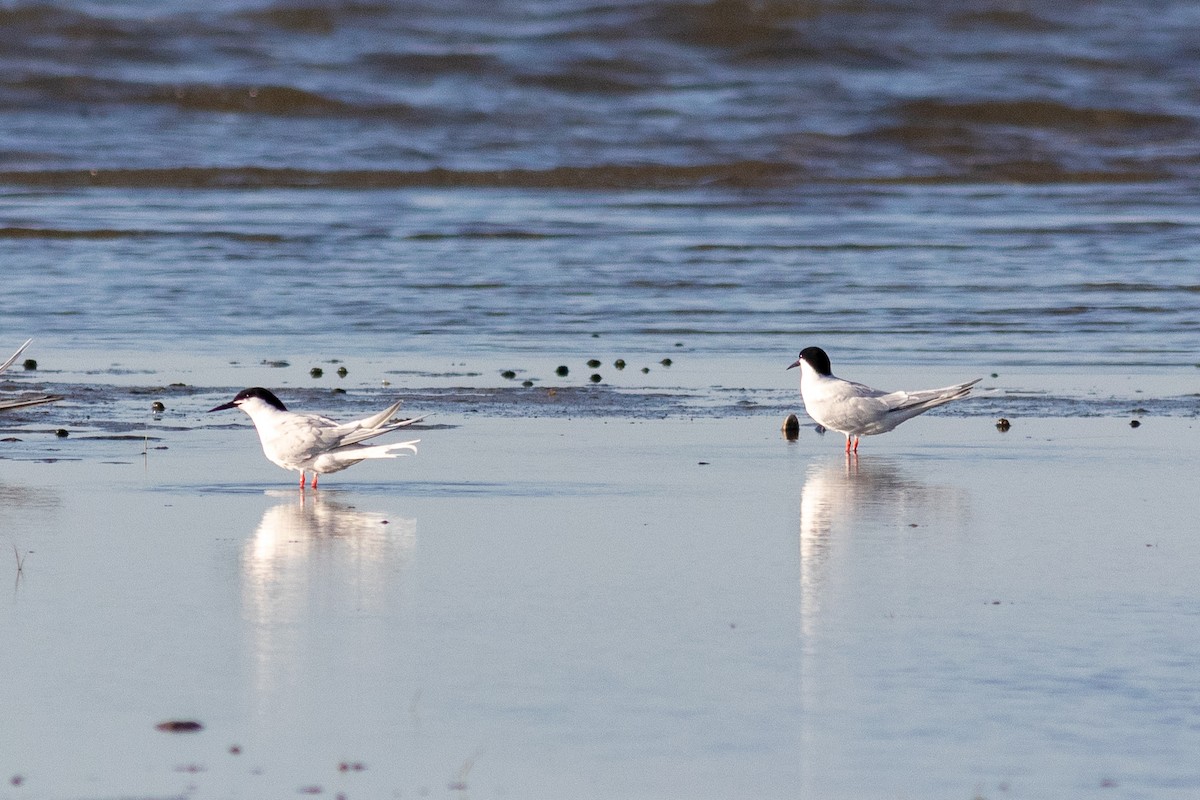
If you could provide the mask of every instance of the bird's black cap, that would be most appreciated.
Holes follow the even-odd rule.
[[[270,390],[260,387],[253,387],[242,390],[236,395],[232,401],[226,403],[210,409],[208,413],[238,407],[242,401],[253,397],[257,397],[280,411],[287,411],[285,405]]]
[[[830,359],[824,350],[818,347],[807,347],[800,352],[797,360],[787,368],[790,369],[798,366],[803,362],[808,363],[818,375],[828,376],[832,375]]]

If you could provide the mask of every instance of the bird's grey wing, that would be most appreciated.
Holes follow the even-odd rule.
[[[396,413],[402,404],[402,400],[398,400],[390,406],[382,411],[372,416],[350,423],[345,424],[364,429],[375,429],[380,427],[389,422]]]
[[[277,423],[274,448],[277,453],[293,461],[301,461],[312,458],[338,446],[342,443],[338,424],[333,420],[314,414],[296,413]]]
[[[32,341],[32,337],[23,343],[3,364],[0,364],[0,373],[4,372],[9,367],[13,364],[26,348]]]
[[[890,393],[866,385],[861,383],[850,381],[845,381],[847,388],[847,392],[852,394],[857,397],[866,398],[875,398],[885,396]]]
[[[846,401],[841,409],[843,428],[867,434],[881,432],[891,429],[885,424],[880,423],[888,417],[887,395],[872,389],[873,394],[868,396],[856,396]]]
[[[909,391],[899,391],[888,394],[882,398],[887,404],[889,412],[899,412],[917,410],[925,410],[967,396],[970,392],[971,387],[982,379],[976,379],[960,384],[936,389]]]

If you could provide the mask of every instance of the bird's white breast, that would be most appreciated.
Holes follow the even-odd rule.
[[[281,411],[258,399],[252,399],[242,404],[241,408],[250,416],[256,427],[265,456],[275,464],[288,469],[302,469],[307,467],[314,458],[326,449],[322,443],[322,432],[331,427],[333,423],[315,415]]]

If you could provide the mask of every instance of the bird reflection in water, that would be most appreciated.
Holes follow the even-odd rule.
[[[266,494],[285,499],[265,511],[253,535],[242,548],[241,577],[243,608],[261,689],[275,683],[297,663],[303,663],[303,653],[321,626],[359,618],[366,612],[382,615],[416,544],[416,521],[377,512],[365,511],[336,499],[339,493],[327,491],[305,495],[283,490]]]
[[[867,538],[878,538],[880,531],[902,531],[915,524],[963,529],[969,516],[969,492],[959,487],[924,483],[909,476],[898,462],[880,458],[860,459],[855,453],[845,458],[809,465],[801,491],[800,521],[801,617],[805,634],[814,632],[819,621],[828,583],[854,571],[849,564],[844,570],[836,565],[834,555],[842,551],[851,552]]]

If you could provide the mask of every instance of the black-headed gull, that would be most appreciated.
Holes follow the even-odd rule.
[[[257,430],[264,453],[269,460],[282,468],[300,472],[300,486],[304,487],[306,470],[313,472],[312,487],[316,489],[319,474],[337,472],[366,459],[397,457],[405,452],[416,453],[419,440],[368,446],[361,442],[415,423],[423,417],[398,420],[393,419],[402,402],[397,402],[375,415],[359,420],[341,423],[316,414],[292,412],[269,390],[257,386],[240,391],[232,401],[212,408],[209,413],[238,407],[251,418]]]
[[[938,389],[886,392],[833,376],[829,356],[820,347],[808,347],[801,351],[797,360],[789,368],[801,367],[800,388],[805,409],[810,417],[824,428],[846,434],[846,452],[857,452],[860,436],[879,434],[891,431],[903,422],[942,404],[965,397],[980,379]]]

